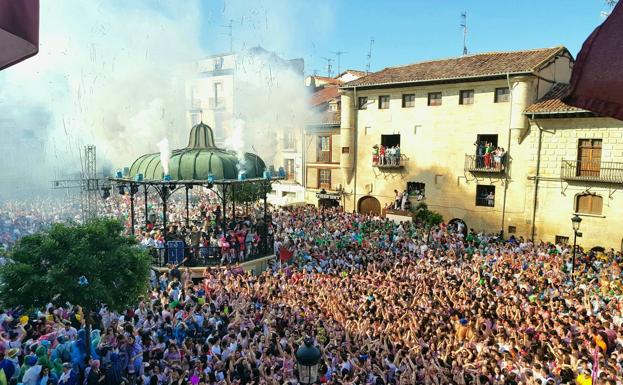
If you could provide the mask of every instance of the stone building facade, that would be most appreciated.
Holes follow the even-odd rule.
[[[560,100],[571,73],[574,59],[563,46],[544,49],[479,54],[388,68],[342,85],[340,127],[331,127],[331,186],[331,191],[341,191],[344,210],[380,213],[395,200],[395,190],[408,191],[411,203],[425,202],[430,209],[440,212],[446,221],[458,218],[477,231],[495,232],[552,242],[572,240],[571,216],[576,212],[583,217],[581,245],[620,249],[623,235],[619,229],[623,200],[620,188],[623,183],[623,121],[600,117],[564,105]],[[386,149],[399,146],[400,160],[382,164],[375,154],[381,145]],[[488,159],[477,143],[490,143],[487,147],[500,150],[498,162],[493,155]],[[315,197],[307,192],[307,202],[316,203]],[[339,164],[341,176],[333,179]]]

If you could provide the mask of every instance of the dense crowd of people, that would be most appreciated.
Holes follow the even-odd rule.
[[[80,219],[80,204],[79,200],[63,198],[35,198],[27,200],[21,200],[5,201],[0,203],[0,251],[8,249],[14,245],[22,236],[33,234],[44,229],[52,223],[59,222],[63,222]]]
[[[77,306],[49,307],[29,316],[18,309],[7,310],[1,314],[0,383],[3,370],[7,381],[29,384],[153,384],[264,384],[268,385],[297,384],[296,350],[308,336],[321,351],[320,382],[326,384],[526,385],[589,384],[623,385],[623,289],[621,282],[622,253],[610,251],[601,255],[580,251],[575,266],[576,275],[571,278],[571,251],[568,246],[513,238],[504,241],[499,236],[443,225],[428,230],[414,222],[397,223],[371,216],[305,207],[272,212],[277,260],[271,268],[255,277],[238,267],[206,268],[201,280],[192,279],[189,269],[174,269],[168,274],[152,274],[150,295],[121,315],[102,308],[98,313],[86,314]],[[83,363],[84,317],[91,317],[98,330],[91,334],[93,360]]]
[[[188,215],[188,222],[184,197],[174,196],[168,200],[167,211],[167,225],[166,232],[163,226],[163,217],[160,197],[153,194],[148,195],[146,206],[143,193],[134,194],[134,206],[135,214],[134,233],[140,245],[152,250],[155,258],[165,264],[169,259],[164,249],[167,242],[176,241],[182,244],[181,248],[189,256],[188,263],[194,264],[213,259],[221,263],[229,263],[240,262],[259,255],[263,250],[262,236],[263,232],[263,205],[247,203],[237,205],[234,213],[230,204],[225,214],[218,199],[214,192],[203,190],[190,195]],[[64,196],[56,198],[36,199],[20,201],[6,201],[0,205],[0,256],[14,245],[19,238],[46,229],[50,224],[58,222],[82,222],[82,215],[79,196]],[[127,233],[131,233],[132,225],[129,192],[122,194],[114,194],[98,202],[98,215],[120,219],[125,225]],[[269,237],[272,243],[270,223],[266,231],[267,243]],[[223,213],[227,219],[223,223]]]

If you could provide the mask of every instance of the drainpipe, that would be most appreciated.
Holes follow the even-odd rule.
[[[510,102],[509,117],[508,137],[506,155],[506,168],[504,188],[503,204],[502,209],[501,228],[501,232],[502,238],[504,238],[505,216],[507,198],[507,194],[509,179],[509,172],[508,161],[510,158],[510,153],[512,130],[511,126],[512,126],[513,99],[513,94],[511,86],[510,81],[509,73],[507,73],[507,85],[509,89]]]
[[[538,140],[537,156],[536,169],[536,173],[534,191],[533,200],[532,215],[531,238],[534,243],[536,227],[535,221],[536,217],[537,204],[538,196],[538,188],[540,177],[541,150],[542,146],[542,129],[539,124],[535,121],[537,126],[539,131]],[[534,120],[534,115],[532,115],[531,120]]]

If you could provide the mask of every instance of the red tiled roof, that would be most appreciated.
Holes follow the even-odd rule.
[[[562,102],[561,98],[565,96],[568,90],[569,84],[556,83],[544,96],[525,110],[525,113],[548,113],[571,112],[585,112],[585,110],[572,106],[566,104]]]
[[[317,106],[326,103],[335,98],[339,96],[339,91],[338,87],[334,86],[329,86],[321,89],[315,92],[311,97],[310,105]]]
[[[344,83],[343,81],[335,78],[320,76],[315,76],[313,77],[317,80],[323,81],[325,84],[329,84],[340,85]]]
[[[360,77],[366,76],[366,72],[365,71],[355,70],[346,70],[337,76],[338,77],[342,76],[347,73],[351,73],[353,75]]]
[[[359,79],[346,83],[343,87],[348,88],[356,86],[369,86],[447,80],[456,80],[504,75],[508,74],[531,73],[540,68],[556,56],[568,52],[565,47],[548,48],[508,52],[495,52],[469,55],[453,58],[423,62],[402,66],[386,68],[378,72],[372,73]]]

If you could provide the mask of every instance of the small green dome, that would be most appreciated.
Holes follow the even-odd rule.
[[[208,180],[208,174],[212,174],[216,180],[223,179],[238,179],[238,158],[234,152],[223,150],[215,146],[212,129],[202,122],[191,128],[188,147],[172,151],[169,166],[169,173],[172,180]],[[130,177],[134,178],[138,173],[143,174],[144,180],[163,180],[164,174],[160,159],[160,153],[153,153],[143,155],[134,161],[130,169]],[[256,178],[261,177],[266,167],[262,159],[252,153],[244,153],[244,169],[247,178]]]

